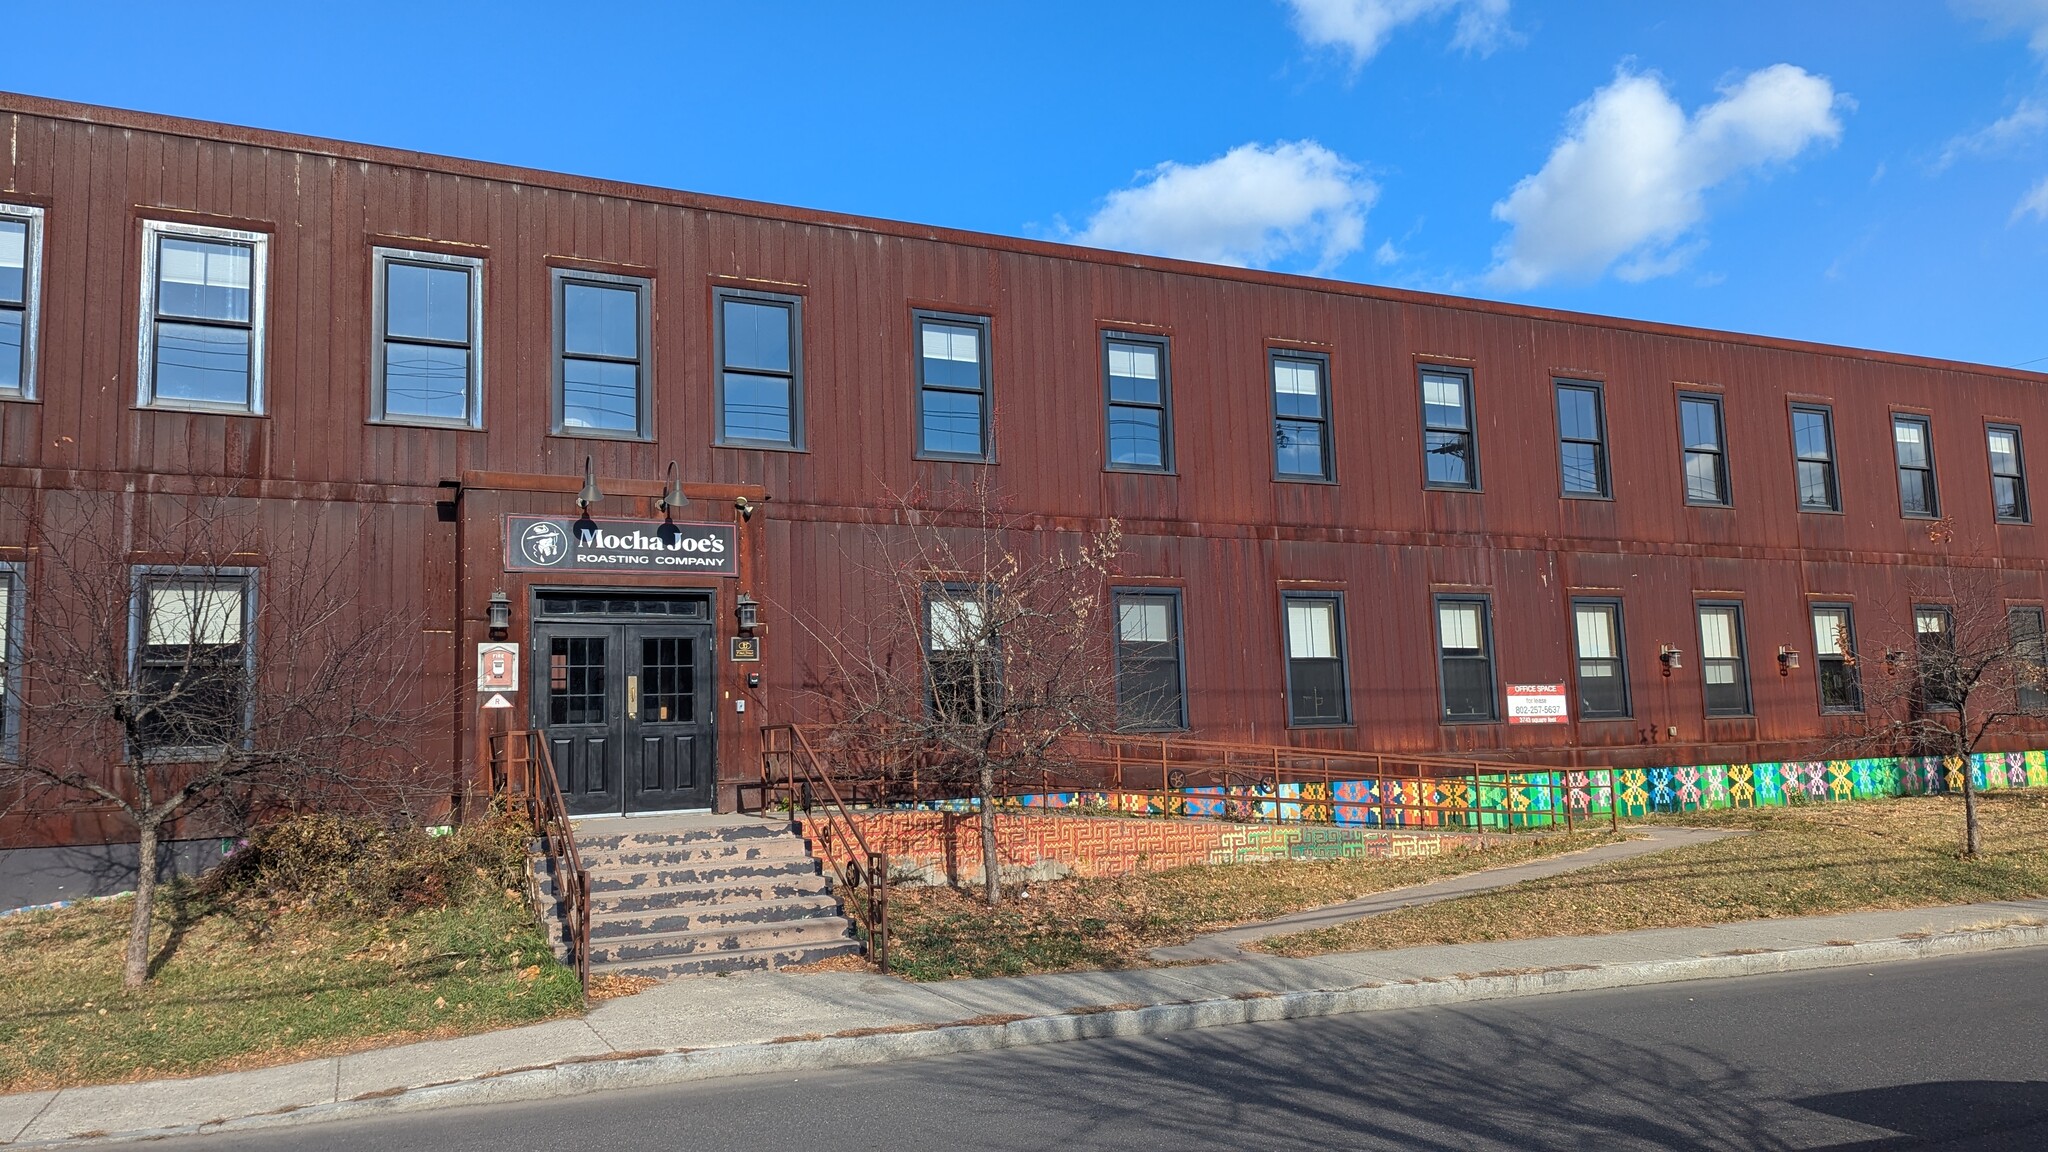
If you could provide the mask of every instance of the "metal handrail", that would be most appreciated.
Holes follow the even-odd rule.
[[[577,978],[587,990],[590,978],[591,901],[589,872],[583,866],[544,731],[536,729],[493,733],[490,738],[493,788],[500,795],[508,794],[514,781],[512,752],[518,750],[518,793],[525,803],[528,817],[545,850],[560,901],[565,905],[565,924]]]
[[[888,854],[872,850],[844,794],[801,728],[795,725],[783,724],[762,727],[762,775],[759,783],[762,811],[774,807],[779,795],[793,814],[798,811],[817,822],[815,798],[820,784],[827,799],[817,828],[821,836],[820,854],[834,873],[842,892],[862,891],[865,897],[856,915],[862,926],[867,952],[880,972],[889,972]],[[805,764],[800,776],[797,760],[799,751]],[[834,837],[849,852],[835,851]]]

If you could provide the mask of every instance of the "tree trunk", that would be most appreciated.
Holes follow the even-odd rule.
[[[154,820],[139,821],[138,868],[132,921],[124,972],[124,985],[130,988],[141,987],[149,977],[150,941],[157,874],[159,826]]]
[[[985,899],[990,906],[997,906],[1001,900],[1000,860],[998,852],[993,805],[994,797],[994,774],[992,766],[984,763],[980,771],[979,792],[980,826],[983,862]]]
[[[1977,808],[1977,797],[1971,770],[1971,756],[1965,755],[1960,758],[1965,820],[1965,856],[1973,858],[1979,854],[1981,847],[1981,839]]]

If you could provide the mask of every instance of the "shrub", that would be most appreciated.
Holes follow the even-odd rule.
[[[201,880],[202,893],[229,903],[252,901],[278,908],[303,907],[326,912],[369,916],[452,905],[485,893],[522,887],[529,831],[523,819],[495,811],[486,818],[436,835],[419,826],[395,826],[367,817],[320,814],[301,815],[256,831],[240,850]]]

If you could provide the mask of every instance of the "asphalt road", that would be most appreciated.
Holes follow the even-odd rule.
[[[158,1150],[430,1150],[434,1152],[674,1152],[678,1150],[1243,1149],[1319,1148],[1484,1149],[2048,1149],[2048,948],[1964,958],[1204,1030],[1148,1039],[1081,1042],[801,1076],[761,1077],[228,1137],[153,1143]]]

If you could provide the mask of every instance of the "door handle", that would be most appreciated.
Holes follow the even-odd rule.
[[[628,719],[638,720],[638,688],[639,676],[630,674],[626,677],[626,709]]]

